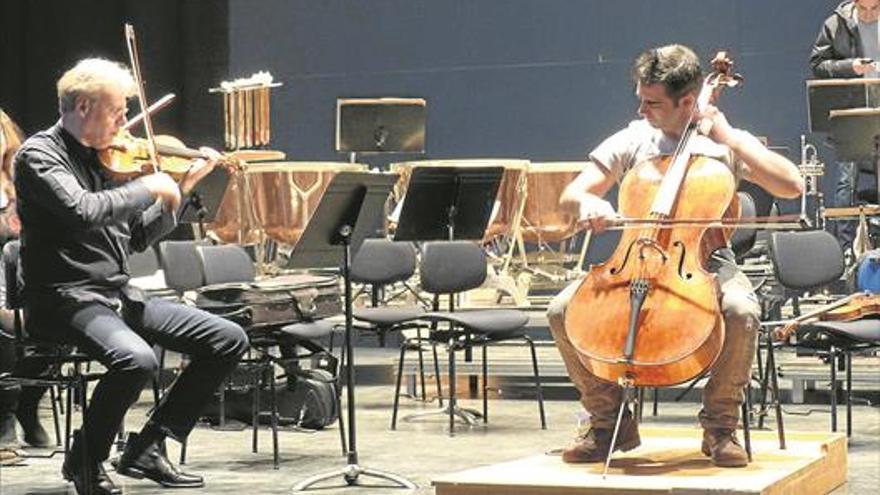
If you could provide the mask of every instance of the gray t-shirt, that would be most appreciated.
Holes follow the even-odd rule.
[[[858,28],[862,45],[864,57],[872,59],[876,62],[880,62],[880,28],[880,22],[876,21],[869,23],[865,23],[858,21]],[[880,77],[880,73],[876,70],[868,71],[864,76],[866,78],[875,78]]]
[[[589,159],[612,174],[619,184],[630,169],[643,161],[673,154],[678,142],[669,138],[660,130],[650,125],[645,119],[632,122],[625,128],[606,139],[589,154]],[[691,145],[692,153],[716,159],[729,166],[737,181],[741,178],[742,164],[738,157],[726,146],[721,145],[702,135],[698,135],[693,138]]]

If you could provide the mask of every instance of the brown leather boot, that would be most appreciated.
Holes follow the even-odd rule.
[[[587,463],[604,462],[608,456],[614,428],[600,428],[590,427],[588,431],[577,439],[574,444],[564,449],[562,455],[562,460],[567,463]],[[620,428],[614,451],[628,451],[634,449],[641,444],[637,422],[630,417],[624,417],[621,422]]]
[[[710,456],[714,465],[721,467],[745,467],[748,463],[748,456],[745,450],[739,442],[735,430],[729,429],[704,429],[702,448],[702,453],[707,456]]]

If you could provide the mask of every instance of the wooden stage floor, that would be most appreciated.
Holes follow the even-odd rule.
[[[437,495],[484,495],[683,494],[793,494],[804,495],[829,493],[846,481],[847,465],[847,447],[844,435],[825,433],[787,433],[787,449],[780,451],[776,435],[769,432],[755,432],[752,437],[754,461],[742,469],[717,468],[700,452],[701,430],[680,428],[642,428],[641,430],[642,447],[626,453],[615,453],[607,476],[602,476],[603,464],[564,464],[558,456],[539,455],[442,476],[432,480]]]

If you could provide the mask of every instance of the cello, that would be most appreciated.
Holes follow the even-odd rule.
[[[721,315],[718,282],[706,269],[708,258],[715,249],[726,246],[732,230],[719,228],[710,222],[739,217],[739,206],[736,200],[736,181],[728,166],[717,160],[691,152],[693,139],[698,135],[696,112],[712,102],[722,88],[738,85],[742,77],[731,73],[732,63],[723,51],[712,60],[713,72],[705,78],[695,105],[674,154],[638,163],[626,176],[620,186],[618,203],[621,216],[633,220],[634,229],[626,229],[612,256],[604,263],[592,266],[571,300],[565,315],[566,331],[583,364],[595,377],[622,385],[625,392],[636,386],[669,386],[687,381],[703,373],[717,360],[724,340],[724,323]],[[676,219],[705,220],[703,225],[675,225]]]

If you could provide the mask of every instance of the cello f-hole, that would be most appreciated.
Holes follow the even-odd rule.
[[[686,247],[683,242],[679,240],[680,241],[676,241],[671,245],[680,249],[680,253],[678,265],[678,272],[680,277],[689,280],[692,278],[693,274],[689,272],[684,274],[684,264],[686,253]]]
[[[635,241],[628,246],[628,247],[623,261],[619,267],[613,268],[610,269],[610,274],[614,275],[618,274],[625,268],[628,263]]]

